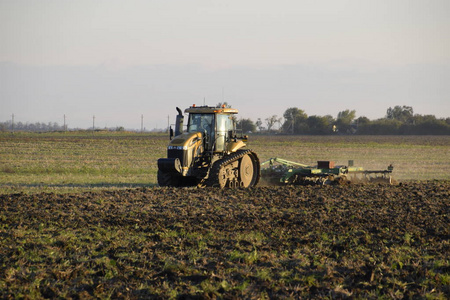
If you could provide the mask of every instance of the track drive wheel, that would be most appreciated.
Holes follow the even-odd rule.
[[[219,169],[217,181],[218,184],[221,189],[225,187],[228,181],[227,168],[228,170],[227,166],[224,166]]]
[[[167,186],[168,187],[176,187],[180,186],[181,182],[181,177],[175,176],[169,173],[164,172],[158,169],[157,178],[159,186],[163,187]]]
[[[239,166],[239,173],[240,183],[242,187],[246,188],[254,186],[258,183],[259,179],[259,164],[255,158],[250,154],[246,154],[240,159]]]

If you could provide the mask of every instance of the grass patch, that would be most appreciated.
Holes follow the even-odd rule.
[[[168,137],[160,134],[89,132],[74,132],[58,133],[19,133],[12,135],[8,133],[0,133],[0,193],[25,192],[29,193],[86,191],[91,189],[153,186],[157,185],[157,159],[166,156]],[[355,165],[374,170],[385,169],[390,163],[394,165],[394,177],[399,180],[449,180],[450,163],[447,158],[450,147],[450,136],[444,136],[261,136],[255,135],[250,137],[248,144],[259,156],[261,162],[273,157],[279,157],[307,164],[314,164],[319,160],[334,160],[337,164],[346,165],[350,159],[355,161]]]

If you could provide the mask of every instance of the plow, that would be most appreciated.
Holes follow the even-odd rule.
[[[354,166],[352,160],[348,161],[348,165],[337,165],[332,161],[318,161],[316,165],[312,166],[279,158],[271,158],[261,164],[261,175],[263,180],[269,184],[292,185],[322,185],[347,184],[351,182],[355,183],[362,182],[373,182],[391,184],[393,183],[392,173],[394,168],[391,163],[385,170],[366,170],[362,167]]]

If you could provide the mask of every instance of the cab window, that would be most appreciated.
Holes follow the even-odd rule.
[[[214,114],[200,114],[194,113],[196,114],[190,114],[189,117],[188,126],[187,131],[191,133],[194,132],[201,132],[205,137],[207,149],[211,149],[215,138],[214,134],[215,130],[214,123]]]
[[[215,151],[224,151],[227,140],[229,130],[234,131],[233,121],[231,115],[217,115],[217,132],[216,147]]]

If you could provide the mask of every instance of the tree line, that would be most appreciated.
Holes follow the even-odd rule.
[[[309,116],[302,109],[295,107],[287,108],[282,117],[274,115],[264,119],[258,118],[256,122],[246,118],[237,120],[237,125],[238,129],[245,133],[282,134],[307,135],[355,134],[364,135],[450,135],[450,117],[437,119],[434,115],[426,115],[414,114],[413,108],[409,106],[396,106],[387,108],[385,117],[375,120],[371,120],[363,116],[356,118],[356,110],[346,110],[339,112],[336,118],[330,115],[320,116],[315,115]],[[6,122],[0,122],[0,131],[24,131],[35,132],[58,131],[68,130],[68,128],[55,122],[41,123],[42,122],[30,123],[24,123],[20,122],[14,123],[8,121]],[[123,127],[109,128],[109,130],[120,131],[124,131]],[[224,102],[226,106],[231,107],[228,103]],[[220,103],[216,106],[220,107],[223,103]]]
[[[69,129],[67,125],[60,125],[56,122],[50,122],[46,123],[42,122],[29,123],[17,122],[7,121],[5,122],[0,122],[0,132],[12,131],[12,132],[16,131],[31,132],[45,132],[66,131],[71,130],[82,131],[87,129],[75,128],[71,128]],[[125,131],[125,128],[122,126],[116,126],[118,127],[104,128],[96,128],[98,127],[88,129],[88,130],[103,131]]]
[[[4,132],[5,131],[19,131],[36,132],[59,131],[64,131],[65,129],[63,125],[59,125],[58,123],[54,122],[43,123],[43,122],[28,123],[28,122],[25,123],[21,122],[13,123],[12,121],[9,121],[5,122],[0,122],[0,131]]]
[[[356,110],[346,110],[339,112],[336,118],[330,115],[320,116],[315,115],[309,116],[302,109],[295,107],[287,108],[282,117],[274,115],[263,120],[260,117],[255,123],[250,119],[244,119],[238,120],[238,127],[245,133],[252,132],[289,134],[310,135],[348,134],[371,135],[446,135],[450,134],[450,118],[443,118],[439,119],[432,115],[426,115],[414,114],[413,108],[409,106],[394,106],[387,109],[385,117],[375,120],[371,120],[363,116],[356,118]]]

